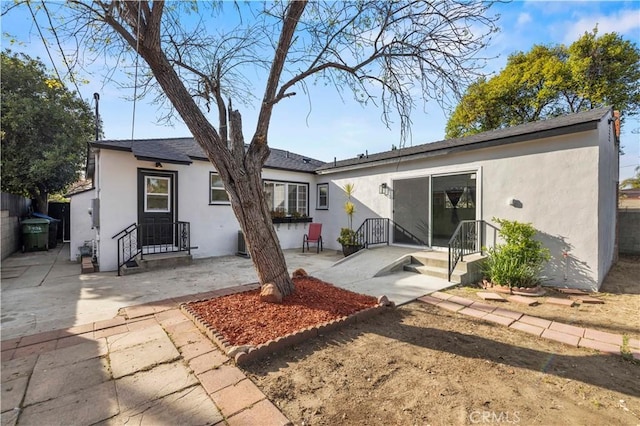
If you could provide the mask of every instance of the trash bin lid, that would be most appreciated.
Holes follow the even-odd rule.
[[[49,220],[40,218],[31,218],[33,219],[28,219],[22,220],[21,224],[27,224],[36,225],[45,224],[49,224]]]
[[[40,218],[45,219],[51,222],[59,222],[62,220],[57,219],[41,213],[34,212],[34,213],[30,214],[35,218]]]

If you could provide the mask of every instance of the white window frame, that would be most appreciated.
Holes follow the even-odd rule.
[[[266,185],[273,185],[274,189],[271,200],[267,200],[270,208],[273,211],[277,209],[280,210],[284,209],[284,215],[291,216],[293,211],[298,211],[302,215],[309,217],[309,184],[302,182],[288,182],[269,180],[263,180],[263,187],[266,193]],[[299,189],[296,190],[296,205],[294,209],[289,204],[289,190],[291,186],[300,187],[304,187],[306,196],[301,199]],[[281,207],[275,207],[275,198],[277,193],[276,188],[280,187],[284,189],[283,194],[283,202]],[[302,206],[305,211],[300,212]]]
[[[316,210],[328,210],[329,208],[329,184],[327,183],[320,183],[322,184],[317,184],[316,199]],[[326,190],[325,198],[325,202],[324,205],[321,201],[321,192],[323,189]]]
[[[167,213],[171,212],[171,187],[172,183],[171,181],[171,177],[155,176],[144,176],[145,179],[144,184],[144,209],[145,213]],[[148,195],[159,196],[167,196],[167,209],[148,209]],[[148,182],[150,179],[163,180],[167,181],[167,193],[152,193],[148,192]]]
[[[209,205],[230,205],[230,201],[227,193],[221,178],[220,177],[219,173],[215,172],[210,172],[209,183]],[[219,200],[214,200],[212,196],[213,191],[223,191],[225,195],[226,199],[225,201]],[[214,176],[218,177],[219,181],[222,186],[213,186],[213,178]]]

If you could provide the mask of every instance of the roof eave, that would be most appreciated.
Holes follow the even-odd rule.
[[[388,158],[378,160],[372,159],[349,165],[332,167],[316,170],[317,174],[322,175],[385,165],[396,162],[400,160],[412,160],[445,155],[498,146],[509,144],[536,140],[597,129],[598,125],[602,118],[591,121],[555,128],[496,139],[451,147],[445,147],[430,151],[420,152],[413,154],[402,154],[398,151],[398,155]]]
[[[163,163],[171,164],[186,165],[191,165],[192,161],[175,160],[173,159],[159,158],[147,156],[135,156],[136,159],[140,161],[158,162]]]

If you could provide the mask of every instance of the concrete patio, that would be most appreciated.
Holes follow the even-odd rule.
[[[173,424],[283,425],[290,422],[244,374],[240,369],[187,319],[177,307],[183,302],[220,296],[245,288],[257,288],[255,271],[250,260],[231,256],[196,261],[193,266],[147,272],[143,274],[119,277],[113,272],[80,275],[80,264],[68,261],[68,245],[46,252],[18,253],[2,262],[2,425],[50,424],[55,425],[82,424],[123,425],[133,422],[144,425]],[[384,294],[399,303],[404,303],[435,290],[449,286],[448,282],[405,272],[375,277],[380,265],[388,265],[413,250],[391,247],[364,251],[347,261],[334,251],[301,254],[298,250],[285,251],[290,271],[302,267],[312,275],[351,290],[376,296]]]
[[[195,260],[191,266],[151,271],[140,274],[117,277],[116,272],[102,272],[80,275],[80,264],[68,261],[70,247],[66,244],[45,252],[16,253],[2,262],[1,286],[2,290],[1,313],[2,338],[7,339],[52,330],[63,329],[92,322],[114,318],[123,307],[199,293],[256,282],[257,277],[251,260],[235,256],[228,256]],[[407,272],[374,277],[382,268],[416,249],[385,246],[360,252],[345,262],[342,255],[330,249],[320,253],[303,253],[299,250],[286,250],[285,255],[290,272],[302,267],[311,275],[349,290],[374,296],[386,295],[397,304],[406,303],[416,298],[451,285],[448,281]]]

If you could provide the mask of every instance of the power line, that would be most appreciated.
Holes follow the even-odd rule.
[[[140,0],[138,0],[138,9],[137,24],[136,47],[135,69],[134,82],[134,95],[133,104],[132,123],[132,127],[131,138],[133,141],[134,137],[135,123],[136,107],[137,95],[138,73],[139,49],[140,31],[141,7]]]
[[[45,47],[47,53],[54,69],[54,70],[60,81],[61,82],[63,81],[53,59],[48,47],[46,39],[44,37],[32,8],[30,2],[26,2],[28,7],[37,29]]]
[[[51,17],[47,8],[44,1],[42,1],[42,5],[50,25],[50,29],[53,34],[61,54],[64,63],[67,68],[68,74],[71,80],[75,87],[77,92],[81,99],[85,99],[82,96],[79,88],[73,73],[64,53],[61,44],[54,26],[52,22]]]

